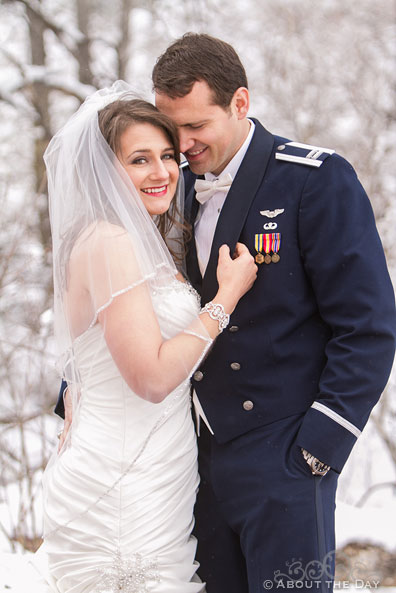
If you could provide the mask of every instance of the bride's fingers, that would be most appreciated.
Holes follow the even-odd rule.
[[[58,448],[58,453],[59,453],[63,446],[66,439],[71,426],[71,421],[69,421],[66,417],[64,424],[63,430],[59,433],[58,434],[59,441]]]
[[[59,440],[57,452],[59,453],[63,446],[64,440],[65,440],[64,435],[62,430],[59,434],[58,432],[58,438]]]
[[[250,253],[246,245],[240,242],[237,242],[235,248],[234,254],[233,255],[233,259],[235,259],[240,256],[244,254],[246,254],[250,255]]]

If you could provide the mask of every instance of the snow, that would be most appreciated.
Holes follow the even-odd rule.
[[[389,551],[396,553],[395,516],[396,518],[396,498],[381,507],[373,506],[359,508],[343,503],[338,502],[336,513],[336,540],[338,549],[344,547],[347,543],[354,542],[367,543],[382,546]]]

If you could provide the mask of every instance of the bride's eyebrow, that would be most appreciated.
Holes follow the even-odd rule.
[[[134,156],[135,154],[148,153],[152,152],[152,149],[142,149],[144,148],[135,150],[128,155],[127,158],[128,159]],[[163,153],[169,151],[173,151],[175,150],[173,146],[168,146],[170,147],[165,147],[161,152]]]
[[[150,153],[151,151],[151,149],[147,149],[141,148],[143,149],[138,149],[131,152],[127,157],[127,159],[131,158],[133,155],[137,154],[146,153]]]

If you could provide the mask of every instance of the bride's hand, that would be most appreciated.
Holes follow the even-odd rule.
[[[230,248],[226,245],[221,245],[219,252],[219,257],[217,269],[217,277],[219,286],[219,290],[216,297],[225,307],[226,311],[230,313],[233,311],[241,297],[250,290],[256,279],[258,268],[254,261],[253,257],[246,246],[242,243],[237,243],[233,259],[230,255]]]

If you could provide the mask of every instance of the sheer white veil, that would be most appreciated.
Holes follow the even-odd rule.
[[[98,312],[107,306],[116,295],[134,285],[149,280],[151,285],[165,283],[177,273],[176,266],[153,220],[149,215],[129,177],[103,137],[98,125],[98,111],[113,101],[137,99],[130,87],[122,81],[118,81],[111,87],[100,90],[88,97],[76,113],[52,139],[44,155],[48,179],[49,203],[53,253],[55,335],[60,354],[59,369],[70,386],[78,382],[73,363],[73,343],[76,338],[96,323]],[[83,274],[91,296],[91,300],[82,298],[70,277],[72,266],[80,266],[78,273]],[[182,214],[182,174],[175,197],[178,211]],[[122,265],[126,259],[136,264],[127,269]],[[173,241],[178,232],[175,225],[172,229]]]

